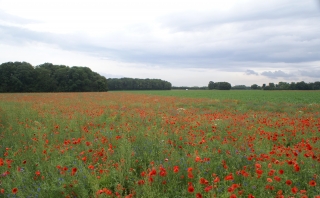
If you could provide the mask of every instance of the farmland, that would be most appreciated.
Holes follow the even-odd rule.
[[[320,91],[274,91],[252,90],[235,90],[231,91],[209,90],[173,90],[171,91],[132,91],[129,93],[149,94],[153,95],[166,96],[182,97],[195,98],[206,98],[211,99],[226,100],[231,99],[249,103],[256,102],[282,103],[303,104],[320,103],[319,101],[320,95]]]
[[[259,91],[158,91],[120,92],[88,93],[52,93],[0,94],[0,197],[290,197],[320,197],[320,102],[320,91],[279,91],[275,92]]]

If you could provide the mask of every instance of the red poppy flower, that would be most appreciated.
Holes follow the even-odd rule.
[[[188,174],[188,178],[192,179],[194,177],[192,173],[190,171]]]
[[[225,177],[224,180],[228,181],[229,180],[233,180],[234,179],[232,173],[231,173]]]
[[[294,168],[297,173],[298,171],[299,173],[300,169],[299,165],[295,164],[297,165],[294,165]]]
[[[152,176],[149,177],[149,181],[150,183],[154,182],[154,180]]]
[[[270,176],[272,176],[276,171],[273,169],[271,169],[268,174]]]
[[[157,174],[155,173],[157,173],[155,169],[152,169],[149,173],[150,178],[152,176]]]
[[[231,187],[228,187],[227,191],[230,193],[234,191],[235,189]]]
[[[197,193],[196,196],[196,198],[202,198],[202,195],[199,193]]]
[[[76,174],[77,170],[77,168],[75,167],[73,168],[72,169],[71,176],[72,174],[72,176]]]
[[[298,188],[295,186],[291,189],[292,193],[296,194],[298,192]]]
[[[138,185],[142,185],[146,183],[145,182],[144,180],[139,180],[138,183]]]
[[[291,180],[287,180],[286,183],[289,187],[292,183],[292,181]]]
[[[194,191],[194,187],[191,185],[188,186],[188,191],[189,193],[193,193]]]
[[[300,192],[302,194],[307,193],[307,191],[303,189],[301,189]]]
[[[161,170],[159,174],[161,174],[159,175],[163,177],[167,175],[166,170]]]
[[[229,197],[232,198],[236,198],[238,197],[234,194],[233,194]]]
[[[174,173],[180,172],[179,171],[179,166],[174,166],[173,169]]]
[[[13,194],[16,194],[18,192],[18,188],[13,188],[12,191]]]
[[[312,179],[309,183],[310,186],[316,186],[316,182],[313,180]]]
[[[212,190],[213,187],[212,186],[208,186],[206,187],[205,187],[204,191],[206,192],[210,192],[208,191]]]
[[[205,178],[200,178],[200,179],[199,183],[202,184],[208,184],[209,183],[208,180],[204,179]]]
[[[215,183],[219,182],[220,180],[219,176],[218,178],[217,176],[214,180]]]
[[[279,182],[281,181],[281,178],[278,176],[274,176],[274,179]]]
[[[262,175],[263,174],[263,170],[259,169],[257,169],[256,172],[258,175]]]
[[[261,167],[261,165],[257,163],[256,165],[255,163],[255,167],[258,169],[262,168]]]
[[[270,178],[267,178],[267,182],[271,183],[272,182],[274,181]]]

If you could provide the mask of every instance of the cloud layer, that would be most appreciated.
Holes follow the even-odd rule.
[[[254,80],[258,78],[281,79],[293,80],[299,77],[304,76],[311,80],[320,77],[314,70],[319,71],[320,55],[320,11],[317,1],[309,0],[304,1],[294,0],[260,2],[248,0],[242,1],[227,0],[229,1],[213,1],[206,6],[195,4],[177,4],[164,1],[163,5],[158,1],[155,6],[145,1],[139,1],[135,4],[127,5],[129,1],[120,1],[116,4],[107,4],[102,1],[90,4],[85,1],[80,1],[79,5],[70,3],[65,5],[59,1],[48,3],[54,8],[50,9],[38,0],[39,8],[29,12],[20,12],[13,10],[13,4],[6,3],[0,11],[0,42],[4,45],[20,47],[41,44],[51,45],[63,50],[82,53],[101,59],[105,59],[126,64],[157,67],[165,69],[190,69],[195,68],[227,72],[238,72],[243,73]],[[109,12],[103,12],[103,8],[110,8]],[[23,2],[21,6],[26,6]]]

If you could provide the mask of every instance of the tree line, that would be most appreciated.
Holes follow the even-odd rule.
[[[210,81],[208,85],[208,89],[210,90],[214,89],[223,90],[230,90],[231,88],[231,84],[227,82],[216,82]]]
[[[207,88],[210,90],[214,89],[221,90],[231,90],[229,89],[238,90],[246,90],[250,89],[255,90],[320,90],[320,83],[319,81],[307,83],[303,81],[299,82],[293,82],[289,83],[285,82],[279,82],[278,84],[272,83],[267,84],[269,85],[264,84],[261,86],[254,84],[250,87],[243,85],[239,85],[231,86],[231,84],[227,82],[216,82],[210,81]]]
[[[126,78],[109,78],[107,79],[108,83],[108,86],[109,90],[170,90],[172,86],[171,83],[160,79],[150,79]]]
[[[307,83],[303,81],[299,82],[290,82],[292,83],[284,82],[279,82],[278,84],[272,83],[267,84],[269,85],[263,84],[261,87],[256,84],[251,85],[251,89],[255,89],[270,90],[320,90],[320,83],[319,81]]]
[[[30,63],[24,62],[8,62],[0,64],[0,92],[80,92],[103,91],[108,91],[107,80],[106,78],[93,71],[87,67],[70,67],[63,65],[54,65],[51,63],[45,63],[34,67]]]

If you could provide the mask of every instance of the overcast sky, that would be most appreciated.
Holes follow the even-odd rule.
[[[199,0],[195,1],[177,0],[115,0],[0,0],[0,63],[12,61],[26,61],[35,66],[47,62],[72,66],[86,66],[107,77],[157,78],[169,81],[175,86],[207,86],[209,81],[226,81],[234,85],[251,85],[255,83],[260,85],[271,82],[277,83],[281,81],[292,82],[304,81],[309,82],[320,81],[320,0],[270,0],[266,1],[248,0]]]

